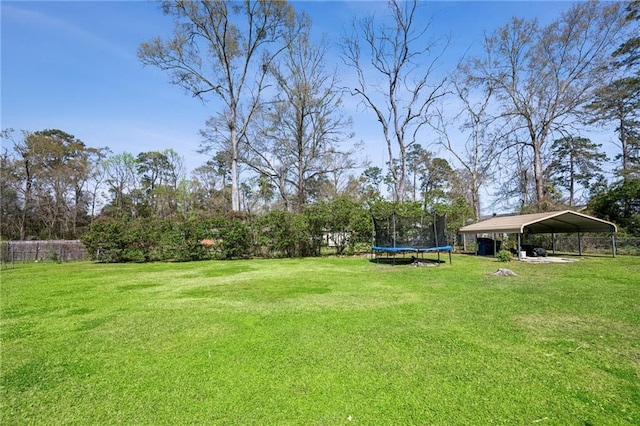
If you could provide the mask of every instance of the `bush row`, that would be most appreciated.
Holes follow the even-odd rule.
[[[210,259],[228,259],[254,256],[269,257],[285,257],[316,256],[321,254],[321,250],[331,242],[338,254],[355,251],[357,246],[371,243],[372,227],[369,211],[349,199],[337,199],[330,202],[318,203],[310,206],[302,213],[274,211],[258,216],[243,216],[233,215],[191,219],[187,221],[176,221],[149,219],[122,221],[107,218],[96,220],[82,240],[92,258],[99,261],[107,262],[188,261]]]

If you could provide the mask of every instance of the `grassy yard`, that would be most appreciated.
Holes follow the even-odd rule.
[[[590,257],[568,264],[500,264],[492,259],[458,255],[438,268],[374,264],[363,258],[338,258],[109,265],[89,263],[23,264],[1,271],[1,355],[0,424],[227,424],[319,424],[394,424],[484,425],[488,424],[609,425],[640,425],[640,257]],[[492,275],[500,267],[512,268],[517,277],[499,277]]]

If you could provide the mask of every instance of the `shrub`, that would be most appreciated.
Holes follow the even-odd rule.
[[[291,212],[281,211],[271,211],[263,216],[259,221],[259,235],[258,242],[266,247],[269,251],[271,255],[278,256],[293,257],[300,254],[296,249],[306,237],[304,222],[304,218],[300,215]]]
[[[207,224],[215,227],[213,228],[218,231],[213,233],[214,239],[219,240],[220,244],[219,254],[225,259],[244,257],[249,254],[251,243],[250,231],[245,219],[239,216],[229,217],[219,216],[208,221]]]
[[[125,223],[112,219],[99,219],[92,224],[88,232],[82,237],[82,241],[91,257],[101,262],[123,262],[125,245],[123,239]]]
[[[330,232],[334,233],[340,237],[336,240],[337,245],[336,249],[338,254],[342,254],[346,248],[348,253],[354,253],[356,244],[365,242],[370,243],[372,234],[372,222],[370,213],[359,203],[346,197],[339,197],[327,203],[327,222],[326,229]]]
[[[503,262],[510,262],[512,259],[512,255],[510,251],[508,250],[501,250],[497,253],[496,257],[498,261]]]

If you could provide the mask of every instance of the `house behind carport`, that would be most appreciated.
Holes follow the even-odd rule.
[[[578,233],[579,254],[582,255],[581,237],[582,233],[611,233],[612,254],[615,258],[616,253],[615,236],[617,229],[616,225],[610,222],[570,210],[550,212],[532,214],[496,217],[460,228],[459,232],[465,234],[517,234],[518,248],[518,256],[521,257],[521,238],[523,234],[551,234],[555,251],[555,235],[561,233]]]

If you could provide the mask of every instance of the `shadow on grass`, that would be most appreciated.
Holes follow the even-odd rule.
[[[436,266],[447,263],[445,260],[430,259],[424,258],[419,258],[414,256],[408,257],[377,257],[368,260],[372,263],[391,265],[401,265],[424,266]]]

